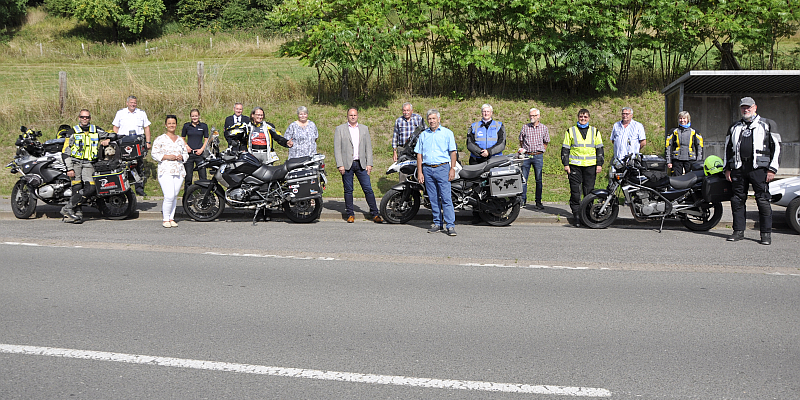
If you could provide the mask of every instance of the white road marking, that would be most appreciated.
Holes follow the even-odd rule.
[[[459,265],[466,266],[484,266],[502,268],[510,268],[533,269],[556,269],[579,270],[589,270],[589,267],[578,267],[556,266],[534,265],[516,265],[494,264],[468,263]],[[597,268],[600,269],[608,269],[606,268]]]
[[[613,394],[609,390],[601,388],[536,385],[427,378],[367,374],[294,368],[289,368],[186,359],[71,349],[5,344],[0,344],[0,353],[46,356],[151,365],[264,375],[346,382],[378,384],[432,388],[469,390],[495,392],[559,395],[579,397],[609,397]]]
[[[229,253],[209,252],[205,252],[202,254],[210,255],[227,256],[246,257],[269,258],[286,259],[309,260],[322,260],[327,261],[336,260],[338,259],[327,257],[303,257],[288,255],[289,256],[266,254],[253,254],[247,253],[243,254],[239,253]]]

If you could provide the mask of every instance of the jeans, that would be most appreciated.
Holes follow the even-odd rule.
[[[359,160],[355,160],[350,168],[346,170],[342,177],[346,209],[346,213],[349,217],[354,215],[353,197],[354,187],[353,176],[356,176],[364,193],[367,202],[370,208],[370,212],[373,217],[379,215],[378,209],[373,191],[371,187],[370,178],[366,170],[361,165]]]
[[[202,155],[190,154],[187,160],[184,165],[186,172],[185,182],[184,184],[187,188],[192,182],[194,172],[194,168],[201,163],[204,159]],[[207,179],[207,173],[205,168],[198,170],[198,175],[199,179],[203,180]]]
[[[450,163],[446,163],[436,167],[423,166],[423,172],[425,188],[430,200],[433,217],[433,224],[442,227],[449,229],[454,227],[455,223],[455,215],[454,206],[452,201],[451,186],[449,178]],[[443,226],[442,216],[445,222]]]
[[[531,166],[533,166],[536,184],[535,197],[536,204],[541,203],[543,186],[542,183],[542,178],[543,160],[544,154],[537,154],[539,155],[527,156],[523,162],[522,167],[522,172],[525,182],[523,185],[523,194],[525,195],[525,199],[527,202],[527,183]]]

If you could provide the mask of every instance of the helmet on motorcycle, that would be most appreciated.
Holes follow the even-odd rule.
[[[713,155],[706,158],[704,162],[703,169],[706,176],[709,176],[723,171],[723,160],[717,156]]]

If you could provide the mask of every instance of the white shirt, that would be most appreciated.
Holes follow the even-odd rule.
[[[146,113],[137,107],[132,113],[126,107],[117,112],[111,125],[118,127],[119,129],[118,135],[125,136],[129,135],[131,131],[135,131],[138,136],[144,134],[144,128],[151,124],[147,117]]]
[[[349,124],[348,126],[353,146],[353,161],[359,160],[359,155],[360,133],[357,123],[355,127]]]
[[[644,128],[642,124],[634,120],[631,120],[627,127],[623,127],[621,121],[617,121],[613,126],[610,140],[613,142],[615,151],[615,157],[620,160],[626,155],[640,152],[640,140],[646,140],[646,136]]]

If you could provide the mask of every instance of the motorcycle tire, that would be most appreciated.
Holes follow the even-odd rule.
[[[517,219],[521,208],[520,203],[513,197],[508,198],[490,198],[488,202],[501,202],[498,208],[501,208],[505,210],[504,212],[497,214],[483,211],[479,213],[481,219],[491,226],[505,226],[509,225]]]
[[[418,212],[421,204],[420,193],[417,191],[412,191],[409,199],[403,202],[403,191],[391,189],[381,198],[380,213],[385,221],[392,224],[403,224],[408,222],[414,218]]]
[[[37,199],[31,193],[27,184],[21,180],[18,180],[12,189],[11,198],[11,208],[16,218],[21,219],[28,219],[35,211],[37,203]]]
[[[296,223],[309,223],[319,218],[322,210],[322,198],[313,198],[311,199],[302,200],[291,202],[284,202],[283,205],[284,212],[290,220]]]
[[[619,210],[619,205],[617,199],[612,199],[606,210],[600,213],[602,206],[606,199],[605,197],[598,196],[594,194],[590,194],[585,196],[580,205],[580,209],[579,213],[582,223],[588,227],[594,229],[603,229],[608,227],[615,221],[618,216]]]
[[[786,213],[785,217],[790,226],[797,232],[800,233],[800,197],[797,197],[790,202],[786,209]]]
[[[210,222],[220,217],[224,210],[225,206],[225,201],[216,190],[211,190],[205,198],[203,195],[204,188],[198,185],[193,184],[184,192],[182,205],[185,213],[194,220],[200,222]]]
[[[692,231],[707,231],[713,228],[721,219],[723,212],[723,208],[721,203],[717,202],[715,203],[705,203],[700,206],[703,216],[699,217],[685,214],[682,220],[683,225]]]
[[[113,220],[121,220],[130,216],[135,208],[136,204],[136,197],[132,190],[130,190],[123,193],[105,197],[98,197],[96,200],[97,207],[103,217]]]

